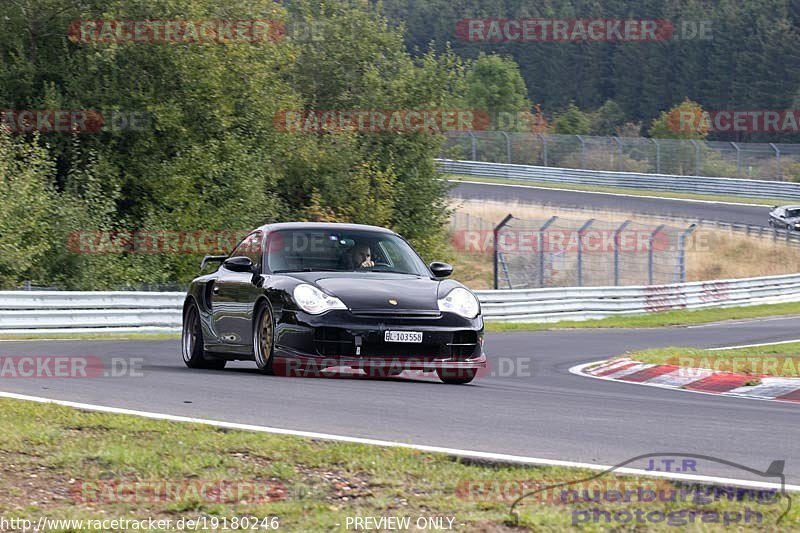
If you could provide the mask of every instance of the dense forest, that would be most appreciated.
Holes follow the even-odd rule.
[[[674,131],[674,113],[733,108],[754,109],[800,108],[800,3],[794,0],[700,2],[695,0],[641,1],[549,0],[545,2],[437,0],[225,0],[5,0],[0,21],[0,242],[0,288],[16,288],[25,280],[41,286],[89,289],[183,283],[196,275],[200,255],[233,249],[232,239],[201,247],[142,251],[129,243],[131,234],[183,235],[202,230],[240,236],[253,227],[278,220],[350,221],[391,227],[403,234],[430,260],[446,252],[447,192],[434,163],[445,139],[441,132],[366,131],[290,131],[276,119],[297,112],[311,117],[326,110],[473,110],[486,114],[489,128],[504,127],[501,117],[512,117],[516,131],[663,136],[705,140],[707,130]],[[469,43],[457,30],[463,18],[648,18],[672,21],[678,37],[656,42]],[[275,37],[251,43],[225,38],[208,43],[190,39],[150,42],[114,36],[113,23],[108,31],[90,30],[97,22],[152,21],[213,23],[243,21],[275,24]],[[55,116],[93,118],[85,131],[55,131],[46,124]],[[708,22],[711,39],[686,39],[683,21]],[[19,120],[33,116],[31,128]],[[800,173],[784,168],[785,177]]]
[[[661,112],[690,98],[707,110],[747,109],[800,109],[800,2],[793,0],[551,0],[532,2],[528,0],[382,0],[383,9],[393,23],[404,27],[406,44],[411,52],[424,53],[433,44],[440,51],[449,46],[463,58],[476,58],[482,53],[495,53],[512,57],[518,64],[527,86],[529,99],[552,118],[567,109],[572,101],[583,111],[595,111],[608,101],[613,101],[624,111],[626,122],[642,122],[646,133],[649,125]],[[653,42],[478,42],[466,38],[456,30],[460,21],[472,18],[501,19],[645,19],[670,21],[675,29],[670,38]],[[797,135],[792,139],[741,135],[733,140],[799,141]]]

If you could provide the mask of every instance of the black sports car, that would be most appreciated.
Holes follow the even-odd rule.
[[[254,360],[261,372],[303,375],[333,367],[359,368],[372,375],[393,376],[405,370],[436,371],[442,382],[460,384],[469,383],[487,362],[483,352],[483,321],[478,300],[465,286],[447,279],[452,273],[452,267],[442,262],[426,265],[408,243],[397,234],[384,228],[352,224],[282,223],[263,226],[249,234],[229,256],[206,257],[203,262],[218,261],[222,263],[216,272],[199,277],[191,283],[184,306],[182,348],[184,362],[191,368],[222,369],[228,360]]]
[[[772,227],[789,231],[800,230],[800,206],[782,206],[784,207],[775,206],[769,215],[769,225]]]

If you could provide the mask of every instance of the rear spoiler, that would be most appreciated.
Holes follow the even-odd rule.
[[[216,262],[221,263],[225,261],[228,256],[213,256],[209,255],[204,257],[202,261],[200,270],[202,271],[208,263],[212,262]]]

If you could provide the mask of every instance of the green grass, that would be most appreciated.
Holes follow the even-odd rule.
[[[793,343],[726,350],[705,350],[693,348],[673,347],[640,351],[627,355],[634,360],[646,363],[676,365],[681,367],[710,369],[760,377],[800,377],[800,342]],[[753,384],[758,384],[758,380],[754,380]]]
[[[168,519],[249,516],[277,516],[284,531],[344,531],[347,516],[454,517],[457,531],[571,531],[572,512],[597,507],[596,503],[571,504],[528,500],[520,508],[518,526],[511,527],[509,508],[514,490],[487,493],[464,491],[469,482],[497,483],[550,485],[585,479],[595,474],[575,469],[548,467],[519,467],[475,464],[440,454],[221,429],[208,426],[152,420],[130,416],[81,411],[60,406],[0,399],[0,422],[4,436],[0,443],[0,517],[38,519],[42,516],[59,519],[142,518]],[[85,484],[222,481],[283,487],[279,501],[218,501],[185,492],[158,501],[141,490],[137,499],[106,490],[101,501],[75,499]],[[794,531],[800,523],[800,509],[796,506],[777,529],[774,522],[786,507],[784,499],[779,506],[723,501],[702,505],[702,511],[741,512],[745,505],[764,513],[764,525],[752,528],[757,531]],[[602,507],[613,511],[637,508],[672,511],[698,507],[695,503],[633,503],[604,503]],[[618,477],[608,474],[600,482],[627,482],[629,487],[652,487],[656,481],[633,477]],[[674,526],[650,525],[647,530],[674,531]],[[711,525],[702,531],[726,531],[722,525]],[[657,482],[662,490],[675,487],[668,481]],[[586,531],[602,531],[602,526],[588,526]]]
[[[753,198],[734,196],[697,194],[689,193],[677,193],[670,191],[597,186],[522,180],[515,180],[499,178],[487,178],[475,176],[453,175],[447,175],[446,179],[451,182],[468,181],[487,183],[494,183],[557,189],[565,189],[579,191],[620,194],[635,196],[652,196],[671,199],[683,199],[713,201],[757,205],[784,205],[794,200],[785,198]]]
[[[564,329],[618,328],[653,328],[705,324],[731,320],[800,315],[800,302],[743,307],[721,308],[686,311],[686,310],[650,314],[608,318],[596,320],[582,321],[565,321],[547,324],[529,323],[499,323],[487,322],[486,330],[492,332],[517,331],[534,331]]]

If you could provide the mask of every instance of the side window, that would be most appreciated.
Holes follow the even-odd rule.
[[[242,241],[231,254],[231,257],[241,256],[250,258],[254,265],[260,265],[262,260],[262,240],[263,234],[260,230],[251,234]]]

